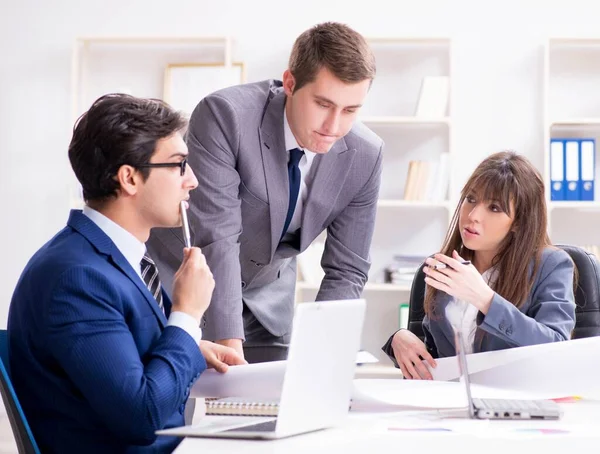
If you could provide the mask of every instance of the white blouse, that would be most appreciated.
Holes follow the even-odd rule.
[[[476,332],[476,319],[479,311],[475,306],[465,301],[454,298],[452,298],[446,307],[445,314],[452,327],[456,330],[460,329],[464,335],[466,346],[466,354],[473,353],[475,332]],[[497,274],[493,267],[483,272],[482,276],[487,283],[491,286],[492,277],[495,280]]]

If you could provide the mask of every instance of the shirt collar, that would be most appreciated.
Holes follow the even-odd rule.
[[[136,272],[141,277],[140,263],[146,251],[146,247],[144,243],[140,242],[135,236],[107,217],[86,205],[83,208],[83,214],[93,221],[113,242],[129,263]]]
[[[309,166],[310,166],[312,162],[316,155],[317,154],[305,148],[300,147],[289,125],[285,108],[284,109],[284,134],[286,150],[287,151],[297,148],[304,150],[306,159]]]

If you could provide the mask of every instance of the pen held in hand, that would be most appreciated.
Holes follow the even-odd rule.
[[[187,201],[180,201],[180,211],[181,215],[182,229],[185,247],[190,248],[191,246],[191,240],[188,220],[187,213]]]
[[[439,270],[444,269],[449,267],[447,265],[443,263],[438,263],[440,264],[437,264],[430,267],[435,270]],[[471,261],[461,261],[460,264],[463,265],[470,265],[471,263]]]

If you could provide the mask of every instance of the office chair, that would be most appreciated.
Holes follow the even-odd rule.
[[[600,336],[600,263],[594,255],[577,246],[569,245],[554,245],[568,253],[576,265],[578,276],[577,286],[575,290],[576,316],[576,323],[572,335],[572,339]],[[425,316],[423,306],[425,291],[425,285],[423,268],[426,264],[422,264],[415,275],[411,289],[409,306],[408,329],[424,341],[424,333],[422,327],[422,321]]]
[[[575,290],[576,314],[576,323],[572,335],[572,339],[600,336],[600,263],[595,255],[579,247],[570,245],[555,245],[567,252],[575,263],[578,275],[577,286]]]
[[[40,451],[29,426],[15,392],[10,377],[9,372],[10,368],[8,358],[7,330],[0,330],[0,390],[7,412],[18,449],[19,454],[40,454]]]

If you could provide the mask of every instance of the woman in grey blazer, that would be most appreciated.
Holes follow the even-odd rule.
[[[512,152],[501,152],[489,156],[478,166],[465,185],[441,252],[427,259],[424,269],[426,286],[423,327],[425,335],[424,343],[409,330],[398,330],[387,342],[384,349],[406,378],[431,379],[431,375],[421,358],[432,367],[436,366],[435,358],[455,355],[454,332],[460,328],[464,334],[468,353],[494,350],[568,340],[575,324],[574,281],[574,264],[567,253],[552,246],[546,231],[547,219],[544,184],[540,174],[527,159]]]

